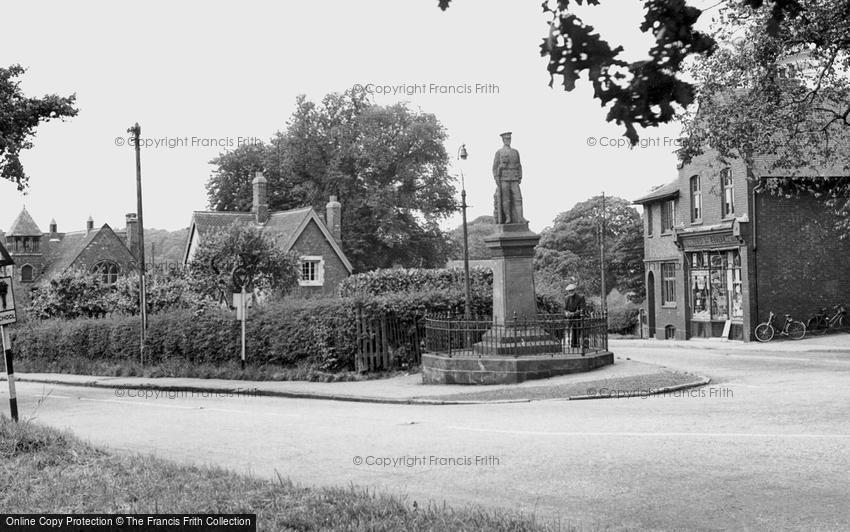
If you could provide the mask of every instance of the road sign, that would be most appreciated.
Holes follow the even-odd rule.
[[[12,277],[0,274],[0,326],[13,324],[17,321],[16,314],[13,288],[12,283]]]
[[[0,242],[0,274],[2,274],[4,267],[14,265],[14,260],[13,260],[4,246],[1,239]]]
[[[252,294],[248,293],[236,292],[233,295],[233,306],[236,310],[236,320],[242,321],[243,317],[243,313],[247,319],[247,315],[244,311],[252,307]]]

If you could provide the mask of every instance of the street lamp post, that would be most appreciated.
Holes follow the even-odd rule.
[[[463,250],[464,272],[465,296],[465,318],[467,321],[471,319],[471,300],[470,285],[469,262],[468,242],[467,211],[466,194],[464,177],[462,167],[460,170],[462,184],[461,197],[462,220],[463,232]],[[464,144],[458,149],[458,159],[465,161],[468,155]]]

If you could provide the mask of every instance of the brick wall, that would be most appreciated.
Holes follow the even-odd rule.
[[[84,250],[80,254],[76,261],[72,265],[72,267],[78,267],[88,271],[100,261],[107,260],[117,263],[121,269],[119,273],[123,275],[135,271],[136,263],[135,259],[126,246],[123,240],[118,237],[110,228],[104,226]]]
[[[723,221],[722,210],[722,186],[720,180],[720,173],[722,169],[727,167],[731,169],[734,182],[734,215],[728,218],[739,217],[748,212],[748,192],[747,171],[745,163],[741,160],[733,160],[721,162],[714,151],[708,151],[680,169],[678,178],[680,197],[677,207],[677,223],[682,224],[686,227],[696,227],[700,225],[710,225],[719,223]],[[692,205],[690,187],[690,178],[695,175],[700,175],[702,198],[702,224],[692,223],[691,212]]]
[[[336,295],[338,286],[349,274],[347,269],[325,237],[314,220],[311,220],[294,244],[292,249],[301,255],[322,256],[324,261],[324,286],[302,286],[296,288],[296,294],[305,297],[324,297]]]
[[[652,209],[653,232],[651,236],[647,235],[644,240],[645,246],[646,285],[648,292],[650,287],[650,274],[654,280],[654,287],[653,292],[655,321],[653,333],[655,337],[661,339],[665,339],[665,327],[672,325],[676,330],[675,334],[677,339],[685,339],[685,321],[683,312],[684,306],[684,278],[681,267],[682,255],[673,241],[672,232],[661,232],[661,208],[663,200],[650,203],[644,206],[644,231],[646,236],[646,226],[648,218],[645,210]],[[661,267],[663,262],[675,262],[677,275],[676,286],[676,301],[675,306],[662,306],[662,289],[663,285]],[[650,293],[644,305],[650,313]]]
[[[850,304],[850,240],[840,240],[841,233],[834,226],[836,218],[822,200],[809,196],[787,198],[761,193],[756,196],[756,236],[757,301],[759,321],[764,321],[771,310],[780,315],[787,313],[804,322],[817,310],[839,304]]]

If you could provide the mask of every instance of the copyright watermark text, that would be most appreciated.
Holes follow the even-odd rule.
[[[643,149],[650,148],[662,148],[666,147],[678,149],[682,147],[682,139],[673,137],[664,137],[658,136],[656,137],[641,137],[638,142],[634,147]],[[630,140],[624,137],[608,137],[604,136],[598,137],[594,136],[590,136],[585,140],[588,147],[599,147],[613,149],[632,148]]]
[[[365,92],[371,95],[404,96],[427,95],[497,95],[501,93],[501,86],[491,82],[477,83],[396,83],[392,84],[384,83],[374,83],[356,84],[352,87],[355,92]]]
[[[168,390],[145,388],[133,389],[135,388],[115,388],[114,395],[119,398],[142,399],[168,399],[172,400],[179,399],[200,399],[223,398],[231,398],[243,396],[258,396],[260,392],[256,389],[243,389],[239,388],[230,390]]]
[[[153,138],[140,137],[139,142],[140,148],[153,149],[212,148],[230,149],[248,145],[263,145],[262,139],[250,136],[224,137],[172,136]],[[120,147],[126,146],[131,147],[135,147],[135,139],[131,136],[119,136],[114,139],[115,146]]]
[[[697,398],[730,399],[734,397],[733,389],[722,387],[701,387],[667,391],[657,391],[653,389],[627,389],[605,388],[588,388],[585,395],[594,397],[607,398],[626,398],[639,397],[644,399],[648,397],[661,398],[661,397],[684,398]]]
[[[501,458],[493,455],[470,455],[448,456],[426,455],[380,456],[359,456],[352,457],[352,463],[356,466],[363,466],[387,468],[441,467],[457,467],[464,468],[487,467],[496,467],[501,465]]]

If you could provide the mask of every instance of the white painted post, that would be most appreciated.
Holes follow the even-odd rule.
[[[243,370],[245,369],[246,359],[246,318],[248,306],[247,307],[247,302],[245,285],[242,285],[240,306],[242,311],[241,314],[241,365]]]
[[[0,335],[2,339],[7,377],[9,386],[9,398],[11,414],[12,419],[16,422],[18,421],[18,414],[14,373],[13,364],[12,347],[10,338],[7,330],[5,326],[0,325]]]

